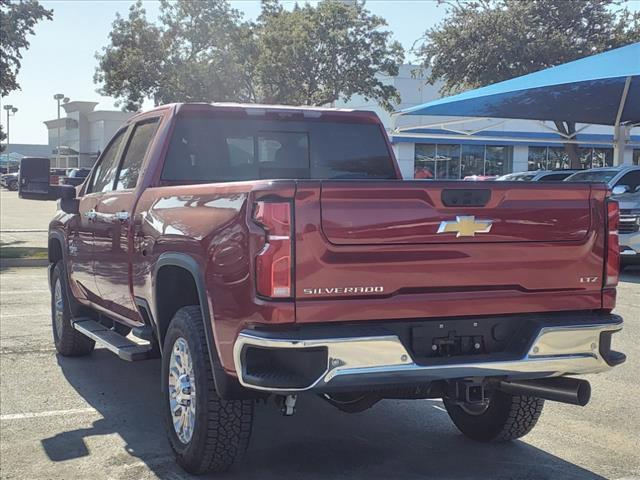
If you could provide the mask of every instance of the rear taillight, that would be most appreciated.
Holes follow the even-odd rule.
[[[606,270],[605,287],[614,287],[618,284],[620,264],[620,255],[618,234],[619,220],[619,205],[617,201],[609,199],[607,202],[607,231]]]
[[[257,291],[261,296],[273,298],[288,298],[292,296],[292,247],[291,204],[287,202],[266,202],[262,201],[255,203],[253,219],[266,230],[266,240],[265,245],[256,258],[256,281]]]

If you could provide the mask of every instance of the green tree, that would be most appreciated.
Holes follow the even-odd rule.
[[[426,31],[423,42],[416,50],[424,65],[431,69],[427,80],[432,84],[439,80],[443,81],[442,94],[449,94],[494,83],[537,71],[631,43],[640,41],[640,12],[632,13],[625,9],[615,9],[621,2],[617,0],[575,0],[569,1],[547,0],[476,0],[467,2],[459,1],[445,2],[448,6],[447,17],[438,25]],[[571,161],[571,168],[580,168],[576,144],[565,144],[565,150]],[[575,133],[575,122],[555,122],[558,131],[566,135]]]
[[[6,96],[11,92],[20,88],[17,78],[21,65],[22,52],[28,49],[30,44],[26,37],[34,34],[34,27],[42,19],[52,19],[53,11],[45,9],[35,0],[22,0],[18,1],[0,0],[0,96]]]
[[[94,80],[101,85],[100,92],[117,98],[125,109],[137,110],[146,97],[158,104],[183,101],[239,101],[323,105],[358,94],[375,99],[388,108],[398,98],[396,90],[380,81],[377,73],[395,75],[404,55],[398,42],[392,42],[384,20],[371,14],[362,5],[348,6],[333,0],[321,2],[315,7],[306,5],[287,12],[277,0],[263,1],[261,14],[255,23],[243,21],[240,12],[231,8],[226,0],[195,2],[184,0],[173,2],[163,0],[158,24],[150,23],[140,1],[131,7],[128,18],[117,16],[110,34],[110,44],[97,54],[98,64]]]
[[[347,100],[356,94],[375,99],[387,109],[392,109],[392,102],[400,100],[395,88],[382,82],[378,74],[397,75],[399,65],[403,60],[403,51],[400,44],[391,40],[391,33],[383,28],[387,25],[383,18],[373,15],[360,3],[353,5],[332,1],[324,1],[314,7],[308,4],[301,7],[296,5],[291,11],[283,10],[276,1],[266,5],[256,27],[259,44],[259,53],[256,67],[257,79],[262,99],[267,102],[318,105],[330,104],[340,99]]]

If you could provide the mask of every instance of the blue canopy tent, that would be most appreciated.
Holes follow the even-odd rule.
[[[478,117],[526,119],[545,121],[560,121],[593,124],[611,125],[615,127],[614,140],[616,149],[621,157],[627,136],[624,131],[640,124],[640,43],[634,43],[627,46],[533,73],[399,111],[397,115],[412,115]]]

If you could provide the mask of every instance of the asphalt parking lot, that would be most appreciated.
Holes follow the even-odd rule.
[[[614,346],[628,354],[628,362],[608,374],[592,376],[593,398],[589,406],[582,408],[548,402],[536,429],[521,441],[500,445],[482,445],[467,440],[456,431],[439,401],[383,401],[364,413],[353,415],[342,413],[317,398],[301,398],[295,417],[282,418],[272,404],[259,406],[251,444],[244,463],[223,478],[279,479],[284,478],[333,478],[560,479],[640,478],[640,410],[636,405],[640,394],[640,348],[636,339],[640,337],[640,270],[625,274],[619,290],[618,312],[626,318],[625,331],[615,337]],[[51,339],[46,268],[12,268],[0,272],[0,476],[4,479],[190,479],[174,464],[162,426],[159,384],[159,360],[128,364],[101,348],[87,358],[63,358],[56,355]]]

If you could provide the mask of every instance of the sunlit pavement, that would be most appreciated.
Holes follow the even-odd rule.
[[[353,415],[341,413],[314,396],[300,399],[295,417],[281,417],[271,403],[259,406],[251,444],[244,462],[227,475],[216,478],[295,479],[359,478],[542,479],[640,478],[640,409],[637,402],[640,397],[640,269],[625,274],[620,286],[617,311],[627,319],[624,332],[614,336],[614,347],[628,354],[628,363],[606,374],[589,377],[593,388],[592,403],[583,408],[548,402],[535,430],[521,441],[503,445],[481,445],[465,439],[455,429],[438,401],[383,401],[364,413]],[[168,479],[191,478],[174,465],[162,424],[159,383],[160,364],[157,360],[131,364],[121,361],[104,349],[96,350],[90,357],[73,359],[57,357],[52,343],[45,268],[6,269],[0,273],[0,478],[5,479]]]

